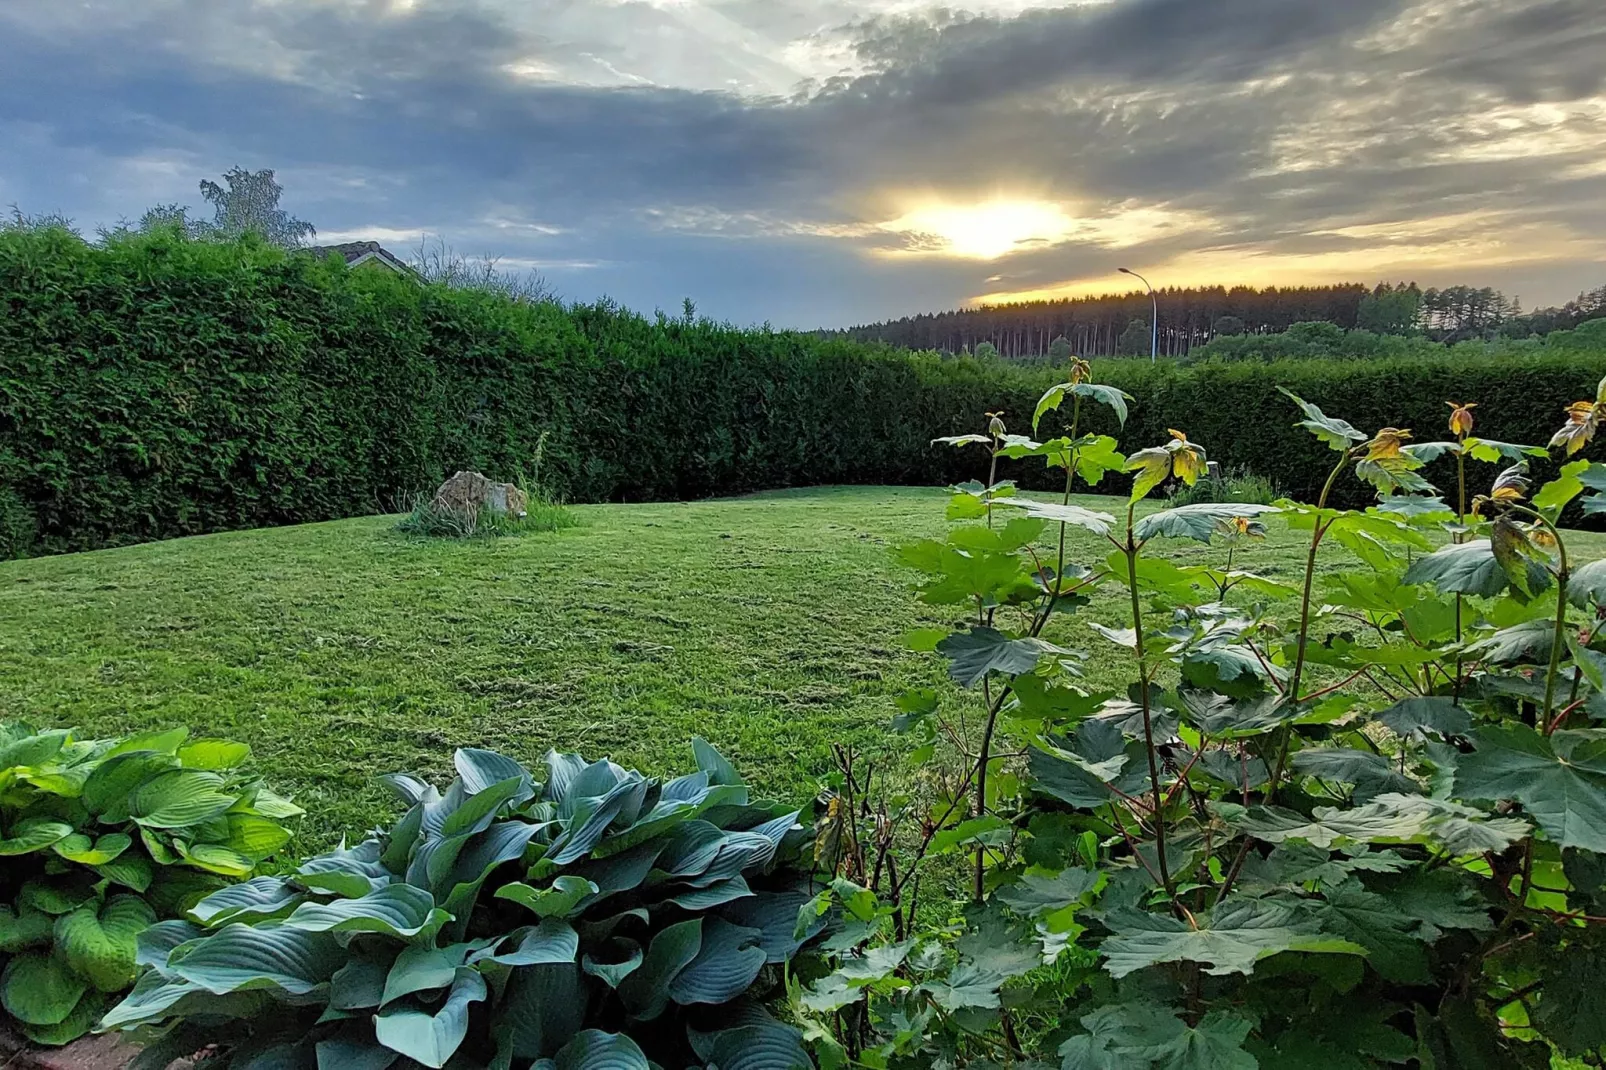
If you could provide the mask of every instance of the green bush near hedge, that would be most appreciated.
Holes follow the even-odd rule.
[[[608,303],[571,306],[514,302],[498,294],[440,287],[284,252],[249,238],[232,243],[192,242],[173,233],[117,237],[93,244],[60,227],[11,226],[0,230],[0,552],[7,556],[92,548],[203,532],[311,521],[400,508],[459,467],[505,473],[529,464],[545,431],[545,481],[568,502],[677,499],[822,483],[940,484],[973,475],[953,452],[930,449],[931,436],[975,430],[985,411],[999,411],[1022,431],[1042,391],[1059,373],[770,330],[636,315]],[[1409,426],[1424,434],[1445,421],[1444,400],[1480,400],[1479,435],[1537,442],[1559,421],[1555,397],[1589,397],[1606,366],[1606,346],[1524,346],[1453,360],[1206,364],[1185,368],[1105,361],[1095,372],[1138,398],[1124,442],[1159,442],[1178,425],[1226,464],[1246,463],[1296,494],[1309,494],[1316,448],[1292,428],[1274,390],[1281,384],[1366,426]]]

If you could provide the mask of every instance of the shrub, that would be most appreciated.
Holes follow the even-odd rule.
[[[700,739],[694,746],[699,771],[662,783],[603,761],[589,764],[574,754],[547,754],[545,784],[508,758],[484,750],[457,751],[457,777],[444,793],[411,776],[387,778],[410,808],[399,822],[370,840],[310,860],[285,877],[265,877],[216,893],[195,906],[191,921],[164,922],[141,937],[141,956],[150,966],[131,995],[105,1018],[105,1028],[166,1023],[157,1054],[177,1056],[216,1046],[208,1066],[386,1066],[400,1057],[425,1067],[526,1064],[639,1069],[696,1065],[784,1067],[807,1064],[798,1033],[772,1019],[748,997],[767,972],[791,959],[813,930],[796,931],[800,908],[811,899],[807,871],[797,866],[809,835],[782,806],[752,802],[732,767]]]
[[[246,745],[217,739],[187,740],[183,729],[112,740],[78,740],[67,730],[38,731],[24,724],[0,724],[0,857],[0,951],[7,960],[0,981],[0,1002],[20,1030],[39,1044],[65,1044],[86,1032],[136,976],[136,937],[159,917],[174,917],[233,878],[245,877],[289,841],[290,832],[277,823],[301,811],[238,769],[250,753]]]
[[[282,251],[254,239],[191,242],[172,232],[117,235],[93,246],[60,226],[0,226],[0,545],[13,553],[76,550],[210,531],[312,521],[377,512],[461,468],[515,473],[547,430],[552,435],[542,479],[560,501],[675,500],[819,483],[954,483],[969,477],[958,458],[929,451],[928,436],[964,431],[984,412],[1003,410],[1017,424],[1061,374],[1045,369],[696,320],[640,317],[608,303],[568,306],[414,281]],[[1199,364],[1099,361],[1098,373],[1136,398],[1133,433],[1158,442],[1168,427],[1189,426],[1226,464],[1249,464],[1296,497],[1311,501],[1320,490],[1319,459],[1286,423],[1248,418],[1280,407],[1278,384],[1374,426],[1423,427],[1438,423],[1442,400],[1464,393],[1483,397],[1489,433],[1509,441],[1554,417],[1549,399],[1588,388],[1606,368],[1600,332],[1581,329],[1542,345],[1477,343],[1448,350],[1410,339],[1374,335],[1375,360],[1302,359],[1358,344],[1358,331],[1337,342],[1319,330],[1217,339]],[[1005,459],[1004,473],[1046,486],[1040,468]],[[1227,360],[1231,346],[1265,349],[1255,358]],[[1109,418],[1094,418],[1090,431],[1112,433]]]
[[[1606,465],[1573,459],[1531,496],[1523,462],[1534,451],[1473,435],[1472,406],[1458,405],[1445,440],[1411,446],[1397,427],[1368,433],[1294,395],[1287,412],[1328,458],[1322,491],[1314,504],[1192,503],[1137,517],[1136,505],[1166,478],[1195,483],[1206,451],[1182,433],[1122,458],[1111,443],[1082,433],[1089,408],[1108,407],[1118,423],[1124,400],[1080,378],[1055,388],[1039,404],[1039,417],[1075,396],[1068,436],[1038,442],[993,421],[985,433],[949,438],[991,472],[1003,456],[1045,460],[1066,488],[1058,503],[1016,496],[1010,482],[956,487],[947,515],[967,523],[898,552],[920,574],[922,599],[957,621],[910,645],[936,652],[978,705],[924,691],[905,696],[893,727],[913,737],[912,768],[880,775],[876,795],[847,759],[817,825],[817,856],[837,870],[817,909],[835,905],[859,921],[829,945],[842,952],[833,971],[793,987],[793,1007],[824,1063],[889,1067],[1059,1065],[1063,1070],[1606,1066],[1606,561],[1580,562],[1560,511],[1588,492],[1606,492]],[[1125,692],[1089,692],[1059,620],[1096,604],[1087,596],[1109,585],[1122,595],[1120,619],[1091,622],[1108,655],[1131,666]],[[1232,566],[1238,537],[1279,514],[1310,546],[1301,583],[1292,586]],[[1606,380],[1550,440],[1570,459],[1606,422]],[[920,889],[961,860],[973,873],[969,906],[919,910]],[[1134,475],[1122,517],[1076,505],[1073,481]],[[1154,555],[1173,538],[1214,546],[1225,535],[1225,566],[1167,561]],[[1067,559],[1065,527],[1082,528],[1114,544],[1103,560]],[[1421,475],[1431,456],[1473,476],[1442,500]],[[1340,480],[1360,483],[1376,504],[1362,511],[1333,508]],[[1318,558],[1334,543],[1354,553],[1320,580]],[[1606,511],[1606,493],[1589,493],[1585,512]]]

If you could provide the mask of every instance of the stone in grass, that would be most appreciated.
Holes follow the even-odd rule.
[[[434,507],[444,511],[475,514],[483,510],[499,515],[513,515],[521,518],[527,515],[528,503],[525,493],[513,484],[493,482],[479,472],[459,471],[438,488],[433,501]]]

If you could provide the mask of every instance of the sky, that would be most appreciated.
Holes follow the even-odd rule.
[[[1606,284],[1606,0],[750,0],[5,0],[0,5],[0,204],[71,217],[86,232],[169,202],[203,206],[197,183],[234,166],[275,169],[286,190],[282,206],[318,227],[318,242],[376,239],[406,258],[427,238],[516,271],[538,271],[563,297],[678,312],[685,297],[716,319],[791,327],[841,326],[974,303],[1123,291],[1122,265],[1165,285],[1414,281],[1499,287],[1534,308]]]

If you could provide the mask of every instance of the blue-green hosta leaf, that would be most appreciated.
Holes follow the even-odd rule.
[[[1431,584],[1442,593],[1494,597],[1511,586],[1506,572],[1495,556],[1491,542],[1484,539],[1460,544],[1452,544],[1416,560],[1406,571],[1403,581],[1408,584]],[[1527,561],[1528,591],[1536,594],[1548,587],[1551,581],[1549,572],[1536,562]]]
[[[470,1004],[486,999],[488,989],[480,972],[469,968],[456,970],[455,979],[444,1003],[434,1013],[410,1008],[386,1008],[374,1020],[375,1036],[382,1045],[435,1070],[443,1067],[460,1046],[467,1034]]]
[[[1461,757],[1457,766],[1455,793],[1461,798],[1519,801],[1551,840],[1559,845],[1606,854],[1606,730],[1556,731],[1547,737],[1522,724],[1486,725],[1475,732],[1475,752]]]
[[[938,644],[938,650],[950,659],[950,676],[964,687],[975,687],[992,671],[1014,676],[1031,671],[1045,655],[1070,653],[1060,648],[1036,638],[1012,639],[993,628],[976,627],[966,632],[954,633]]]
[[[601,889],[595,884],[578,876],[563,875],[556,877],[550,887],[537,889],[520,882],[506,884],[496,890],[495,898],[506,899],[526,907],[541,917],[568,917],[580,902]]]
[[[13,957],[0,975],[0,1003],[9,1014],[20,1022],[38,1026],[47,1026],[61,1023],[71,1013],[89,986],[75,975],[63,959],[55,956],[28,953]]]
[[[720,828],[704,820],[691,820],[674,827],[666,838],[664,850],[657,859],[658,868],[670,876],[684,877],[702,874],[716,859],[724,842],[725,834]]]
[[[659,837],[675,826],[715,807],[749,805],[749,794],[745,785],[714,785],[705,783],[708,774],[700,772],[692,777],[682,777],[665,785],[659,800],[652,809],[627,828],[605,836],[591,851],[592,859],[606,858]]]
[[[515,819],[496,822],[482,832],[469,835],[461,848],[452,852],[456,856],[449,868],[436,868],[432,885],[438,897],[444,894],[446,909],[455,915],[465,917],[472,909],[474,900],[484,884],[500,866],[518,861],[529,852],[531,842],[545,826]]]
[[[372,1023],[352,1021],[343,1024],[337,1032],[317,1042],[314,1050],[319,1070],[386,1070],[401,1057],[397,1052],[379,1045],[375,1037]],[[304,1059],[297,1058],[295,1065],[298,1070],[304,1065]]]
[[[545,859],[554,865],[567,865],[585,857],[603,836],[609,827],[632,803],[638,808],[646,787],[645,781],[627,781],[618,784],[596,802],[595,806],[585,813],[583,821],[577,813],[567,829],[554,840]]]
[[[686,878],[685,883],[694,888],[707,887],[740,874],[765,867],[770,863],[785,836],[796,826],[798,813],[794,811],[744,831],[725,833],[715,858],[701,874]]]
[[[185,920],[167,920],[157,922],[142,930],[137,936],[135,961],[137,966],[165,967],[172,952],[182,945],[204,938],[206,931],[199,926]]]
[[[110,993],[121,991],[133,983],[136,971],[137,939],[140,933],[156,921],[156,914],[144,900],[135,895],[116,895],[101,904],[93,900],[58,918],[55,927],[55,944],[68,965],[100,991]]]
[[[743,784],[740,775],[732,764],[723,757],[711,744],[699,737],[694,737],[692,744],[695,761],[699,770],[708,774],[709,782],[714,785],[733,786]]]
[[[539,925],[520,928],[496,943],[471,955],[469,962],[489,961],[507,966],[527,966],[572,963],[576,961],[579,950],[579,936],[568,922],[554,918],[546,918]]]
[[[444,947],[415,945],[402,949],[386,974],[380,997],[380,1005],[384,1005],[404,996],[446,988],[454,983],[459,968],[463,966],[473,948],[467,944],[455,944]]]
[[[728,904],[719,912],[725,919],[739,926],[760,931],[759,946],[765,951],[768,963],[777,964],[790,960],[802,945],[820,933],[826,925],[826,917],[816,915],[800,928],[799,921],[803,907],[811,901],[811,897],[803,891],[761,891],[751,896]]]
[[[531,1059],[552,1056],[581,1030],[587,1000],[578,963],[558,965],[539,965],[514,969],[503,999],[497,1005],[492,1028],[509,1033],[514,1058]]]
[[[522,795],[524,800],[534,795],[534,781],[529,771],[516,761],[493,751],[471,748],[460,748],[454,754],[454,766],[469,796],[475,795],[509,779],[521,779],[526,790]]]
[[[1157,537],[1187,538],[1206,543],[1219,533],[1218,522],[1227,519],[1258,516],[1279,511],[1275,506],[1249,503],[1198,503],[1159,511],[1137,521],[1133,530],[1134,537],[1142,543]]]
[[[1367,440],[1367,436],[1346,421],[1326,416],[1319,408],[1282,387],[1278,387],[1279,391],[1296,403],[1306,417],[1296,425],[1307,430],[1332,449],[1339,452],[1345,452],[1357,444]]]
[[[443,820],[439,834],[445,838],[476,834],[488,828],[502,809],[528,798],[531,790],[528,773],[522,773],[487,787],[468,797]]]
[[[700,912],[755,895],[746,881],[740,875],[705,887],[682,892],[665,900],[689,911]]]
[[[790,1026],[772,1020],[741,1025],[713,1034],[702,1057],[711,1066],[724,1070],[813,1070],[814,1065],[803,1045],[801,1034]]]
[[[146,828],[161,829],[179,829],[191,827],[221,815],[238,801],[239,795],[226,792],[223,778],[215,773],[197,770],[174,770],[162,774],[135,789],[129,799],[129,811],[134,820]]]
[[[642,886],[653,874],[653,865],[670,848],[672,837],[664,837],[643,844],[619,854],[600,859],[589,858],[570,867],[570,874],[595,884],[598,891],[579,908],[584,911],[610,896],[634,890]],[[539,871],[532,869],[532,875],[540,876],[551,871],[543,864],[538,864]],[[718,833],[718,844],[724,844],[724,833]],[[717,844],[712,853],[717,856],[718,848]],[[697,822],[686,822],[691,826]]]
[[[628,1035],[607,1033],[596,1029],[589,1029],[579,1033],[558,1052],[553,1063],[555,1070],[651,1070],[652,1066],[637,1044]]]
[[[20,904],[15,912],[9,904],[0,904],[0,953],[13,954],[30,948],[48,945],[52,941],[55,917],[28,905]]]
[[[304,862],[296,871],[294,882],[311,890],[333,893],[347,898],[357,898],[392,882],[393,876],[380,860],[380,843],[376,840],[369,840],[350,850],[343,847]]]
[[[1143,968],[1163,963],[1187,961],[1204,964],[1206,974],[1221,975],[1232,973],[1250,974],[1259,960],[1284,951],[1365,955],[1365,949],[1349,941],[1310,931],[1301,925],[1294,909],[1262,900],[1232,899],[1198,918],[1197,929],[1173,917],[1129,909],[1110,912],[1105,921],[1112,933],[1099,948],[1109,972],[1118,979]]]
[[[615,989],[641,966],[644,957],[640,944],[633,940],[616,937],[596,949],[596,953],[587,952],[581,959],[583,972],[600,979],[611,988]],[[607,958],[601,957],[605,947]]]
[[[404,802],[410,806],[426,803],[438,802],[440,798],[439,792],[431,785],[417,777],[402,773],[393,773],[380,776],[381,782],[385,784]]]
[[[1450,697],[1430,696],[1403,699],[1379,714],[1376,719],[1397,735],[1404,737],[1424,738],[1430,733],[1446,738],[1465,736],[1471,729],[1471,716]]]
[[[279,989],[291,995],[307,995],[328,982],[333,973],[345,963],[347,955],[333,935],[289,928],[274,921],[253,926],[232,922],[193,946],[180,962],[169,962],[168,973],[216,995],[261,989]]]
[[[329,981],[328,996],[330,1009],[340,1011],[357,1011],[379,1007],[384,999],[385,986],[393,964],[393,959],[382,951],[379,957],[356,956],[334,972]]]
[[[1108,535],[1115,521],[1114,516],[1073,505],[1037,501],[1023,498],[1010,501],[1009,506],[1023,509],[1030,518],[1077,527],[1099,535]]]
[[[203,924],[215,927],[231,920],[253,921],[280,917],[289,913],[306,898],[282,878],[263,876],[224,888],[205,897],[191,909],[190,913]]]
[[[699,954],[702,944],[703,918],[694,918],[667,926],[654,936],[639,968],[618,987],[618,995],[633,1018],[645,1021],[658,1017],[668,1004],[670,987],[675,979]]]
[[[13,857],[43,851],[73,835],[74,830],[71,824],[42,817],[30,817],[17,822],[10,830],[10,836],[0,838],[0,857]]]
[[[52,851],[69,861],[91,866],[102,865],[112,862],[132,845],[132,839],[124,833],[105,833],[92,842],[88,836],[81,833],[74,833],[53,844]]]
[[[673,978],[669,986],[669,996],[675,1002],[684,1005],[703,1003],[722,1004],[734,999],[749,988],[768,958],[761,945],[763,931],[734,925],[719,918],[706,918],[703,924],[701,943],[697,956]]]
[[[307,932],[376,932],[403,939],[434,933],[451,918],[446,912],[435,907],[433,898],[426,890],[403,884],[393,884],[356,899],[340,899],[328,903],[306,902],[297,907],[283,923],[286,927]]]

